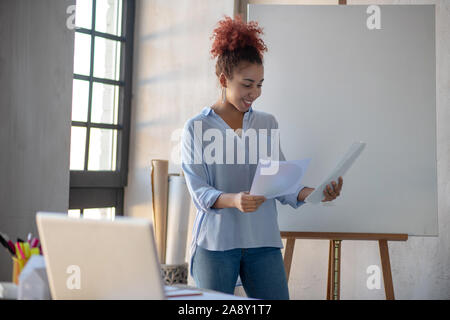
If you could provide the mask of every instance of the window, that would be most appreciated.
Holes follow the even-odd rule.
[[[74,64],[70,161],[70,193],[69,210],[79,210],[83,216],[100,214],[98,210],[109,208],[116,214],[123,215],[123,189],[127,184],[131,93],[131,78],[135,0],[76,0],[76,22],[74,52]]]
[[[96,220],[102,219],[103,221],[104,219],[109,220],[114,220],[115,216],[115,209],[114,207],[110,207],[108,208],[100,208],[78,209],[70,209],[68,212],[68,216],[72,218],[97,219]]]

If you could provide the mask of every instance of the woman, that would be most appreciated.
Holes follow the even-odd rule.
[[[260,150],[260,141],[246,144],[229,143],[229,139],[236,139],[251,130],[264,130],[278,129],[278,123],[273,115],[252,109],[252,104],[260,96],[264,75],[262,51],[267,51],[265,44],[258,36],[263,31],[254,20],[246,24],[237,15],[234,21],[229,16],[220,21],[213,34],[214,42],[211,52],[213,57],[218,57],[216,65],[216,74],[222,88],[222,97],[214,104],[203,109],[201,113],[186,122],[182,140],[182,168],[185,174],[188,188],[197,209],[191,247],[191,273],[198,287],[210,289],[232,294],[239,275],[247,295],[254,298],[269,299],[289,299],[288,287],[280,248],[283,247],[277,221],[277,212],[275,200],[248,194],[256,171],[257,161],[252,160],[252,149]],[[277,197],[276,200],[296,208],[304,204],[304,200],[314,189],[301,185],[295,193]],[[340,193],[343,181],[341,176],[338,184],[333,181],[324,192],[324,201],[333,201]],[[285,160],[283,153],[279,149],[279,160]]]

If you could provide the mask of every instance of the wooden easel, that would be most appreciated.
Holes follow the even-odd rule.
[[[318,239],[330,241],[329,252],[328,271],[327,294],[327,300],[340,300],[340,258],[341,244],[343,240],[365,240],[378,241],[380,253],[385,291],[386,300],[395,300],[389,256],[388,241],[405,241],[409,238],[407,234],[394,234],[348,233],[307,232],[281,232],[281,238],[287,238],[284,256],[284,261],[286,276],[288,280],[292,263],[294,248],[296,239]]]

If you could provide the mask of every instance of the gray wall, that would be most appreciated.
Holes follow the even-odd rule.
[[[67,211],[69,194],[69,157],[74,33],[66,27],[66,8],[76,1],[46,0],[1,0],[0,5],[0,176],[0,230],[12,237],[25,237],[29,231],[36,235],[35,213],[39,210],[58,211]],[[12,263],[7,253],[2,249],[0,253],[0,281],[11,281]]]

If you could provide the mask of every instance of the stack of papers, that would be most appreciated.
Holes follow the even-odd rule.
[[[310,158],[302,160],[282,161],[277,161],[269,159],[260,159],[256,171],[250,191],[250,195],[262,195],[269,199],[289,194],[296,192],[300,185],[301,180],[305,173],[311,159]]]
[[[362,142],[354,142],[335,167],[322,182],[305,200],[305,202],[315,204],[319,204],[323,200],[325,187],[333,181],[338,182],[338,178],[346,173],[365,148],[366,143]]]
[[[269,199],[297,192],[302,178],[306,172],[310,162],[311,158],[302,160],[282,161],[277,161],[269,159],[260,159],[256,171],[252,184],[250,192],[251,195],[262,195]],[[362,142],[354,142],[337,164],[335,168],[330,172],[322,182],[304,201],[313,204],[320,204],[324,197],[323,193],[326,186],[330,184],[334,181],[338,182],[338,178],[347,172],[365,148],[366,143]]]

